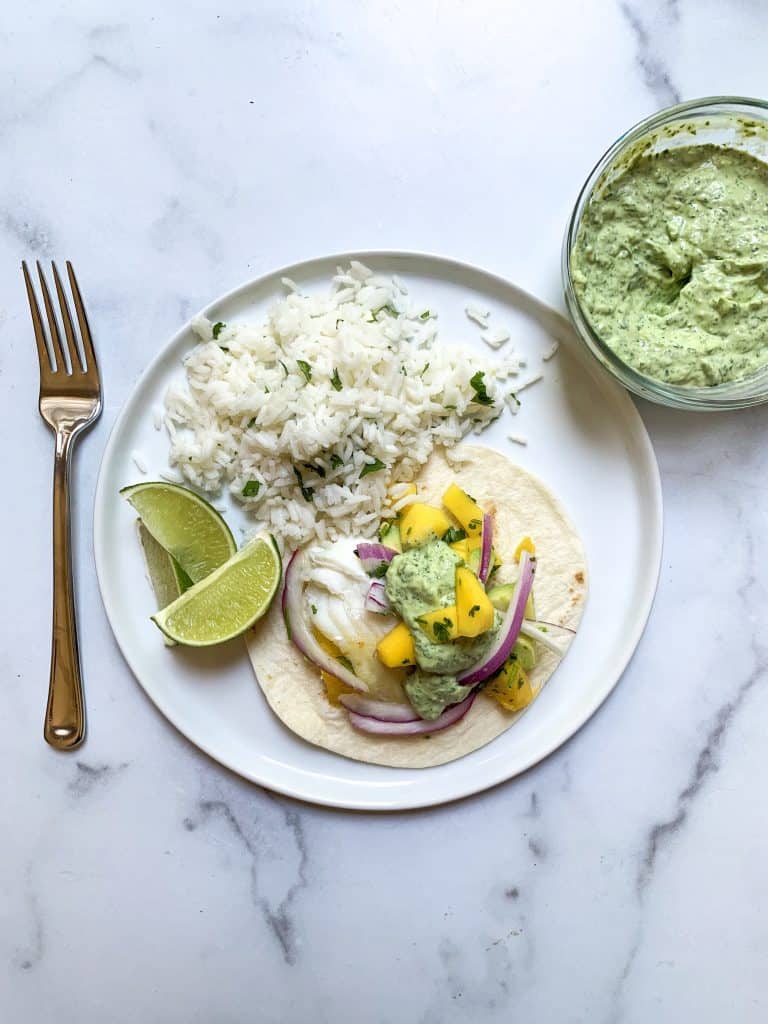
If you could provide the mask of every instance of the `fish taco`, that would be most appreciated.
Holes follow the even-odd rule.
[[[345,538],[328,545],[312,544],[294,553],[287,566],[281,604],[276,603],[248,638],[249,652],[259,684],[274,712],[288,728],[313,744],[357,760],[395,767],[429,767],[451,761],[483,746],[510,727],[531,704],[568,650],[581,616],[587,590],[585,557],[581,540],[556,497],[538,479],[495,450],[477,446],[461,446],[462,460],[451,466],[442,454],[435,452],[415,482],[394,488],[389,516],[380,524],[377,539]]]

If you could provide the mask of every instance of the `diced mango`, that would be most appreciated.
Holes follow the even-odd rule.
[[[421,546],[431,541],[441,539],[452,524],[443,511],[424,503],[417,502],[408,506],[402,514],[400,525],[400,538],[404,550]]]
[[[535,545],[530,536],[526,535],[519,543],[516,548],[513,556],[515,562],[519,562],[523,550],[527,550],[531,556],[534,556],[536,551]]]
[[[458,634],[457,617],[457,610],[455,605],[436,609],[420,616],[417,621],[430,640],[435,643],[449,642],[457,638]]]
[[[533,700],[536,695],[527,672],[522,667],[518,661],[509,659],[505,664],[500,673],[481,691],[496,700],[501,706],[510,711],[519,711],[526,707]]]
[[[394,668],[416,664],[415,653],[412,636],[405,622],[401,622],[384,636],[377,646],[377,651],[379,659],[386,667]]]
[[[477,503],[456,484],[451,484],[443,496],[443,505],[458,521],[470,537],[477,536],[482,533],[482,523],[483,513]]]
[[[466,637],[476,637],[490,629],[494,621],[494,608],[482,584],[471,569],[459,566],[456,570],[456,606],[458,635]]]
[[[352,688],[325,670],[321,670],[321,678],[325,687],[327,699],[332,706],[341,706],[339,696],[344,693],[351,693],[355,692]]]
[[[464,561],[467,561],[469,556],[469,539],[467,538],[450,544],[451,549],[455,551]]]

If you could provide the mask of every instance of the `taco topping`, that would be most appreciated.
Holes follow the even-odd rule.
[[[539,692],[530,677],[542,649],[561,655],[555,630],[535,621],[533,586],[537,563],[533,537],[505,538],[504,550],[514,551],[513,563],[503,568],[515,581],[494,585],[493,576],[503,566],[494,548],[494,516],[454,482],[443,494],[441,509],[420,500],[414,484],[396,495],[399,511],[378,529],[379,542],[346,539],[327,546],[306,548],[295,555],[286,574],[283,608],[289,635],[300,651],[320,668],[329,703],[346,710],[351,724],[360,731],[391,736],[423,736],[461,720],[479,693],[511,712],[521,712]]]

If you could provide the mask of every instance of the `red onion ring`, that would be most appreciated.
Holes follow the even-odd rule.
[[[478,575],[479,580],[485,585],[490,571],[491,565],[493,530],[493,520],[490,514],[486,513],[483,515],[482,526],[481,553]]]
[[[383,563],[388,564],[399,553],[393,549],[379,543],[371,542],[362,542],[355,548],[355,553],[360,560],[363,569],[369,574]]]
[[[520,631],[523,622],[526,603],[532,587],[535,570],[535,560],[530,558],[529,551],[525,550],[521,553],[519,574],[513,595],[493,645],[481,661],[457,675],[457,681],[466,685],[473,686],[485,680],[500,669],[511,653]]]
[[[378,614],[389,614],[391,610],[384,583],[379,580],[373,580],[370,585],[366,598],[365,603],[366,610]]]
[[[354,712],[349,712],[349,718],[351,725],[360,731],[372,734],[392,736],[403,736],[422,735],[442,730],[462,719],[472,705],[477,694],[473,690],[463,701],[448,708],[434,721],[419,720],[404,722],[383,721],[361,715]]]
[[[369,699],[356,694],[341,694],[338,699],[348,710],[360,716],[383,722],[407,722],[422,721],[409,704]]]

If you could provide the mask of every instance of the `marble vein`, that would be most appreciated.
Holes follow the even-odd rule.
[[[28,943],[17,948],[14,962],[18,968],[24,971],[30,971],[38,965],[44,956],[45,948],[45,934],[42,914],[33,875],[33,864],[30,860],[26,867],[24,881],[24,895],[30,922],[29,927],[30,936]]]
[[[268,821],[265,814],[259,814],[255,800],[248,801],[253,808],[249,816],[244,808],[236,809],[235,804],[237,798],[235,792],[228,796],[220,793],[216,798],[201,798],[197,804],[197,814],[184,819],[183,826],[189,832],[195,832],[199,827],[217,819],[225,825],[244,851],[250,861],[251,893],[252,901],[276,940],[285,963],[292,967],[297,961],[300,944],[295,918],[295,905],[301,892],[307,887],[309,855],[301,817],[297,809],[268,794],[262,794],[261,808],[271,807],[277,811],[280,819],[276,825]],[[278,833],[281,862],[287,861],[286,834],[293,843],[296,868],[290,880],[279,885],[272,883],[269,887],[275,895],[265,895],[261,882],[264,869],[265,835],[271,831]]]
[[[636,62],[642,74],[643,81],[661,106],[666,106],[680,102],[682,97],[678,86],[674,83],[671,71],[659,54],[657,46],[658,41],[637,9],[625,1],[618,5],[623,16],[632,31],[636,45]],[[667,16],[672,20],[676,20],[678,15],[676,2],[666,4]]]

